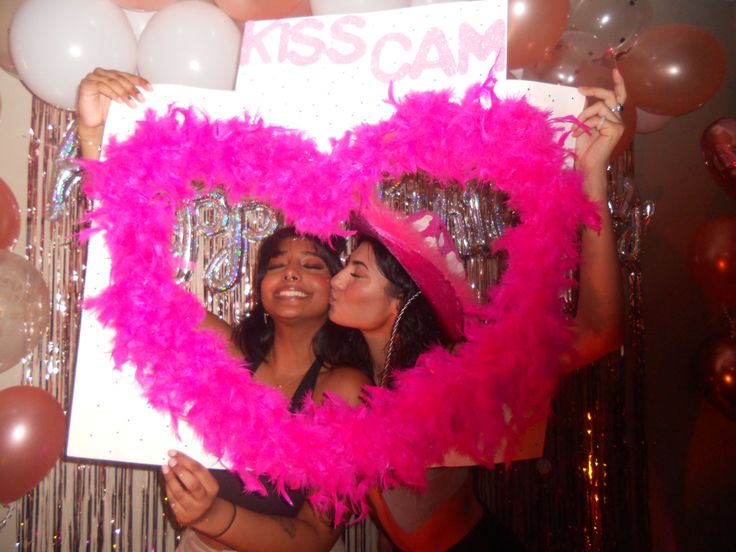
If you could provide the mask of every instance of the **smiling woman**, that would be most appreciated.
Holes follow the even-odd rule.
[[[326,244],[315,238],[298,235],[292,226],[279,230],[264,241],[260,248],[254,285],[259,301],[253,311],[243,318],[232,333],[229,352],[236,356],[245,355],[253,379],[275,389],[289,400],[289,411],[300,412],[309,393],[319,405],[326,393],[332,393],[355,405],[363,386],[371,381],[352,367],[367,363],[368,357],[364,343],[357,332],[336,325],[327,319],[330,279],[341,267],[339,256],[341,243]],[[178,552],[225,549],[222,547],[289,550],[293,546],[301,550],[326,550],[332,546],[342,530],[342,526],[321,522],[319,516],[306,500],[306,490],[277,488],[266,475],[259,480],[263,494],[247,492],[237,474],[220,470],[207,471],[201,464],[175,451],[163,469],[169,503],[178,521],[194,530],[184,536]],[[230,327],[208,313],[203,326],[230,337]],[[273,530],[252,531],[259,523]]]

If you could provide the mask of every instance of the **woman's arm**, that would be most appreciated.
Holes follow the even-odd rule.
[[[335,526],[332,519],[322,518],[306,501],[295,518],[264,515],[235,505],[217,496],[219,491],[217,482],[208,470],[184,454],[172,450],[170,462],[162,468],[170,504],[179,523],[191,527],[202,534],[210,536],[222,544],[239,551],[325,551],[331,548],[343,530],[342,524]],[[371,383],[367,376],[352,368],[335,368],[328,372],[318,383],[315,393],[315,401],[321,404],[325,393],[336,395],[352,405],[359,404],[363,386]]]
[[[624,128],[620,113],[611,111],[617,104],[625,104],[626,92],[620,72],[613,70],[614,90],[595,88],[580,88],[581,93],[597,101],[583,111],[579,119],[591,128],[590,134],[577,130],[577,156],[576,167],[584,173],[584,189],[590,200],[596,204],[601,220],[600,233],[585,227],[582,236],[578,308],[574,326],[576,334],[574,344],[575,356],[570,361],[570,368],[576,368],[594,361],[621,346],[623,339],[623,288],[611,218],[608,206],[606,167],[612,151],[624,132]]]
[[[215,539],[222,544],[241,552],[252,551],[258,552],[283,551],[325,551],[330,549],[341,533],[342,526],[335,528],[330,521],[321,519],[309,504],[305,503],[295,518],[265,515],[237,506],[217,496],[219,490],[217,482],[207,469],[183,453],[172,451],[170,461],[163,468],[167,496],[172,510],[180,524],[191,527],[201,533]]]
[[[79,86],[77,103],[78,133],[81,157],[85,159],[99,159],[105,123],[108,114],[111,101],[125,103],[131,107],[135,106],[135,100],[142,103],[144,99],[139,87],[151,91],[152,87],[148,81],[136,75],[118,71],[97,68],[83,79]]]

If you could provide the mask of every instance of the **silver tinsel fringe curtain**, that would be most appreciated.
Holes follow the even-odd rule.
[[[652,206],[639,201],[633,181],[633,160],[629,151],[610,169],[610,196],[622,262],[628,284],[628,336],[621,355],[614,355],[564,378],[554,400],[543,459],[513,463],[508,469],[476,470],[476,488],[483,502],[533,550],[567,551],[646,550],[648,545],[646,462],[643,429],[643,365],[639,253]],[[109,551],[174,551],[177,535],[162,501],[157,470],[63,459],[33,491],[17,504],[17,550],[33,552],[90,550]],[[85,269],[85,249],[76,241],[77,223],[90,207],[76,185],[64,189],[63,209],[50,221],[51,202],[54,192],[54,164],[72,114],[33,98],[28,163],[28,197],[26,253],[48,283],[53,309],[49,333],[24,363],[23,383],[49,390],[69,412]],[[253,304],[247,270],[254,265],[256,245],[276,224],[275,214],[258,204],[230,208],[214,195],[180,214],[174,238],[175,251],[183,260],[179,278],[203,299],[207,308],[231,323]],[[426,178],[416,175],[382,187],[382,200],[405,212],[431,207],[443,217],[466,261],[469,277],[479,295],[498,279],[504,258],[488,256],[488,246],[515,217],[503,209],[503,198],[493,193],[439,191]],[[378,534],[369,521],[350,526],[344,538],[348,550],[367,552],[376,549]],[[239,266],[246,268],[239,282],[233,277]],[[193,274],[186,271],[197,260]]]

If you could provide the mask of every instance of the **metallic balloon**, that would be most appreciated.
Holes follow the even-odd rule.
[[[51,221],[59,220],[66,211],[66,207],[69,200],[76,192],[83,178],[83,171],[77,160],[79,153],[79,145],[76,122],[72,119],[66,128],[54,162],[54,173],[51,198],[49,200],[48,214]]]
[[[731,419],[736,420],[736,336],[725,336],[711,337],[702,344],[695,356],[695,374],[698,384],[707,400],[719,411]]]
[[[736,117],[725,117],[717,120],[706,128],[701,138],[701,150],[706,167],[719,185],[729,194],[736,197]]]
[[[736,305],[736,217],[721,216],[707,221],[698,227],[691,240],[688,249],[688,260],[691,271],[696,280],[701,284],[706,292],[725,305]]]

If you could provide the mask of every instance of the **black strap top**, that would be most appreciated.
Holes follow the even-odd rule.
[[[306,491],[299,489],[286,491],[293,504],[289,504],[278,492],[267,476],[260,476],[259,481],[266,487],[267,495],[245,492],[242,482],[237,474],[223,470],[210,470],[219,484],[220,489],[218,496],[237,505],[262,514],[289,517],[296,517],[306,498]],[[289,410],[296,413],[302,408],[305,397],[309,392],[314,390],[322,364],[322,360],[317,358],[305,374],[290,401]],[[261,362],[250,362],[249,368],[254,374]]]

